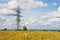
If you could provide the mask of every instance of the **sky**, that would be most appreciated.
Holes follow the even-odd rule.
[[[21,17],[21,21],[22,19],[21,24],[22,28],[23,26],[27,26],[28,29],[56,29],[56,30],[60,29],[60,0],[17,0],[19,1],[15,0],[0,0],[0,29],[8,28],[9,29],[16,29],[16,17],[15,13],[16,15],[16,10],[14,9],[17,9],[18,5],[19,5],[21,13],[21,15],[24,17]]]

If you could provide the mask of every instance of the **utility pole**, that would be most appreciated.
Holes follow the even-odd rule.
[[[14,10],[16,13],[16,26],[17,30],[21,29],[21,19],[22,15],[21,17],[21,11],[19,5],[19,0],[16,0],[17,4],[17,8],[15,9],[11,9]],[[8,3],[7,4],[8,6]]]
[[[16,10],[17,20],[16,18],[17,26],[17,30],[21,29],[21,16],[22,18],[20,9],[19,5],[19,1],[17,0],[18,5]]]
[[[16,10],[16,14],[17,18],[16,16],[17,20],[16,18],[17,25],[17,29],[19,29],[20,23],[20,13],[21,13],[18,5],[18,8]]]

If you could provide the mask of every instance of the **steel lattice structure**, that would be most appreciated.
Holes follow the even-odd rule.
[[[21,16],[22,18],[20,9],[19,4],[19,0],[17,0],[18,5],[16,11],[17,15],[16,13],[17,19],[16,18],[17,26],[17,30],[20,29],[21,29]]]

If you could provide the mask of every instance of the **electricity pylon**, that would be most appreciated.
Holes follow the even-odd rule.
[[[21,29],[21,16],[22,18],[21,13],[19,5],[19,3],[16,10],[17,20],[16,18],[17,26],[17,30],[20,29]],[[19,2],[18,0],[17,2]]]
[[[19,0],[17,0],[17,6],[18,4],[17,8],[11,9],[12,10],[13,10],[17,13],[15,14],[7,14],[9,15],[7,16],[12,15],[16,16],[16,24],[17,30],[20,29],[21,29],[21,19],[22,15],[21,17],[21,11],[19,5]],[[7,4],[8,6],[8,3]],[[8,9],[8,8],[7,7],[7,9]]]
[[[19,6],[18,6],[16,10],[16,14],[17,18],[16,20],[17,24],[17,29],[19,29],[20,28],[21,30],[21,16],[22,18],[21,13]]]

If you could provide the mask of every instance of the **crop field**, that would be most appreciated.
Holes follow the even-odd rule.
[[[44,32],[40,31],[42,32],[38,31],[0,31],[0,40],[60,40],[60,32]]]

